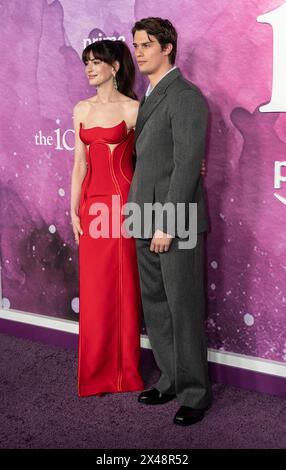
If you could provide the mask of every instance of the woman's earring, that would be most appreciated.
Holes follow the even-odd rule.
[[[115,89],[118,89],[118,86],[116,77],[116,73],[114,70],[113,77],[113,84]]]

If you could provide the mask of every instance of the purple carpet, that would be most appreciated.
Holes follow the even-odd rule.
[[[282,398],[221,385],[213,385],[214,400],[213,405],[206,414],[204,420],[193,426],[179,427],[172,423],[173,416],[180,405],[176,399],[164,405],[151,407],[137,403],[138,392],[111,394],[98,397],[77,398],[77,353],[74,351],[1,334],[0,353],[1,360],[0,373],[0,448],[49,448],[142,449],[163,449],[230,448],[234,449],[247,448],[286,448],[286,400]],[[150,388],[160,375],[154,364],[149,351],[142,350],[142,373],[146,388]]]

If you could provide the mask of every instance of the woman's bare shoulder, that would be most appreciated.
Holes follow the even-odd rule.
[[[132,104],[130,105],[137,106],[135,105],[139,106],[140,102],[139,100],[131,98],[128,98],[127,103]]]
[[[139,105],[140,105],[140,101],[136,100],[137,99],[128,98],[125,102],[124,104],[127,109],[131,112],[133,111],[134,112],[138,111]]]
[[[88,100],[80,100],[79,102],[75,104],[74,108],[74,112],[79,113],[81,113],[87,110],[89,103],[88,105]]]
[[[135,127],[136,122],[138,114],[140,102],[135,99],[131,99],[131,97],[125,104],[126,121],[127,119],[130,124],[130,127]]]

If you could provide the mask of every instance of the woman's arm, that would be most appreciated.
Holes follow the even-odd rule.
[[[83,234],[80,224],[79,211],[79,207],[82,184],[87,171],[86,155],[86,151],[85,144],[81,140],[79,136],[80,122],[83,122],[83,118],[85,109],[85,104],[81,101],[76,104],[73,110],[73,114],[75,137],[74,163],[72,172],[71,185],[71,196],[70,207],[71,219],[73,227],[73,230],[77,244],[79,241],[79,234]]]

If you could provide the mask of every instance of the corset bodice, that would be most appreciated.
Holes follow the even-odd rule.
[[[90,145],[94,142],[100,142],[112,144],[116,144],[121,142],[126,139],[129,134],[133,133],[133,129],[128,133],[126,122],[124,120],[116,125],[108,128],[96,126],[97,127],[86,128],[82,127],[82,123],[80,123],[80,138],[86,145]]]
[[[84,144],[89,146],[86,156],[88,167],[87,173],[83,182],[82,189],[81,198],[85,198],[95,196],[116,194],[121,196],[122,203],[127,199],[134,170],[132,158],[133,153],[135,132],[133,128],[128,132],[126,121],[123,121],[112,127],[101,127],[83,128],[81,122],[79,134],[80,138]],[[116,144],[115,148],[111,149],[108,144],[112,145]]]

